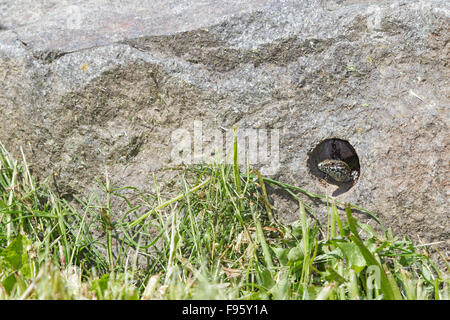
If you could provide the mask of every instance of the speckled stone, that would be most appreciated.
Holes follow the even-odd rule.
[[[19,145],[23,147],[35,175],[42,178],[53,175],[59,193],[69,198],[72,193],[88,193],[95,185],[94,177],[103,177],[107,171],[112,183],[119,186],[130,185],[151,191],[153,173],[171,165],[171,134],[180,127],[193,131],[194,121],[201,121],[204,129],[230,130],[235,124],[240,128],[278,129],[280,138],[279,166],[272,176],[317,193],[335,194],[335,186],[325,183],[310,173],[307,164],[309,152],[324,139],[337,138],[349,141],[359,155],[360,177],[352,188],[338,195],[339,200],[353,202],[373,211],[400,236],[407,235],[427,241],[444,241],[444,250],[449,246],[449,119],[450,3],[444,0],[340,1],[293,1],[257,0],[223,1],[158,0],[102,1],[54,1],[34,2],[21,0],[0,2],[0,140],[19,158]],[[282,220],[291,221],[298,218],[296,202],[288,203],[273,195]],[[326,211],[319,209],[319,217],[326,217]]]

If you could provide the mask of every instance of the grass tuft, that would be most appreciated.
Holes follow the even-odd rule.
[[[94,194],[87,199],[78,199],[77,208],[55,195],[46,183],[36,185],[25,158],[17,162],[0,143],[0,299],[325,299],[449,299],[449,276],[430,259],[431,246],[417,246],[406,237],[401,239],[386,231],[374,213],[352,204],[343,204],[327,196],[314,194],[301,188],[261,176],[258,171],[239,168],[235,142],[233,163],[229,165],[214,161],[208,164],[180,169],[181,188],[174,197],[163,197],[155,180],[155,194],[142,194],[138,203],[134,203],[125,196],[131,187],[115,188],[107,178],[102,188],[103,196]],[[299,219],[290,225],[276,220],[276,209],[269,201],[265,184],[287,191],[299,204]],[[323,199],[329,210],[327,226],[319,226],[310,199]],[[383,231],[379,232],[355,218],[353,208],[365,213],[381,225]],[[125,212],[117,212],[113,203],[128,207]]]

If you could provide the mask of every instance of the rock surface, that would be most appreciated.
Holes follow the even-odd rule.
[[[277,1],[273,0],[207,1],[178,0],[130,1],[36,1],[34,5],[22,0],[0,2],[0,141],[18,157],[21,145],[36,175],[42,178],[52,176],[57,190],[62,196],[87,192],[96,186],[93,177],[103,177],[106,170],[115,186],[131,185],[151,191],[153,173],[175,164],[173,133],[183,128],[192,134],[201,124],[204,139],[208,141],[210,128],[229,133],[231,127],[265,130],[280,134],[278,160],[271,176],[321,194],[334,194],[341,201],[356,203],[377,213],[387,226],[392,226],[396,234],[419,238],[425,242],[442,241],[440,248],[449,248],[449,118],[450,4],[447,0],[339,1]],[[331,137],[349,141],[359,156],[360,175],[355,185],[341,192],[314,174],[309,157],[319,143]],[[290,221],[297,219],[296,207],[279,205],[281,218]]]

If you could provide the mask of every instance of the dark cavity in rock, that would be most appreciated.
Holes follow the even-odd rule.
[[[325,180],[329,183],[340,187],[333,195],[337,195],[347,191],[356,183],[360,176],[360,165],[358,156],[352,145],[347,141],[335,138],[327,139],[319,143],[313,150],[309,152],[308,163],[307,163],[309,170],[312,175]],[[339,160],[345,162],[351,170],[353,174],[354,180],[342,182],[343,181],[337,181],[330,176],[318,169],[318,164],[327,160]]]

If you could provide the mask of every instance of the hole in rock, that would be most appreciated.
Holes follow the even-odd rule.
[[[333,138],[324,140],[321,142],[308,153],[308,159],[307,164],[311,174],[321,179],[324,179],[327,183],[335,185],[339,187],[332,195],[335,196],[347,191],[357,182],[360,176],[360,165],[359,158],[353,146],[347,141],[341,139]]]

